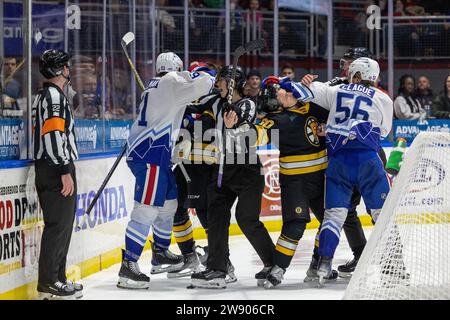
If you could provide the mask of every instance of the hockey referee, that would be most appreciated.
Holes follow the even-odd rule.
[[[36,175],[35,182],[39,200],[43,213],[45,227],[42,236],[39,263],[39,272],[37,289],[43,298],[81,297],[83,288],[81,284],[69,281],[66,277],[66,259],[71,238],[76,208],[76,178],[74,160],[79,158],[75,141],[73,112],[63,91],[70,81],[69,54],[59,50],[46,50],[39,60],[39,70],[47,80],[38,94],[33,105],[34,154]]]

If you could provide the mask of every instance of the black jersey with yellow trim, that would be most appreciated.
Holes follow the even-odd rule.
[[[188,120],[188,118],[195,119],[195,121],[188,121],[184,128],[188,130],[191,136],[191,151],[188,159],[195,164],[210,164],[217,163],[217,148],[215,142],[215,133],[208,134],[207,131],[215,129],[216,123],[216,117],[213,111],[214,106],[218,103],[221,98],[216,94],[215,94],[202,97],[193,103],[187,106],[185,113],[185,120]]]
[[[320,123],[326,123],[329,111],[313,103],[306,103],[292,108],[267,114],[259,123],[254,126],[257,133],[257,144],[261,146],[271,142],[277,146],[280,152],[280,174],[293,175],[310,173],[326,169],[327,163],[325,137],[321,137],[317,135],[317,129]],[[274,140],[278,135],[278,142]],[[274,130],[278,130],[277,134]]]

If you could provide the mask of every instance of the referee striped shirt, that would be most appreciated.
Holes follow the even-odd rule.
[[[69,173],[69,164],[78,158],[74,128],[74,122],[73,113],[64,92],[57,86],[51,83],[46,82],[34,101],[32,109],[34,122],[33,127],[34,131],[33,135],[34,139],[34,160],[46,159],[49,165],[56,167],[60,175]]]

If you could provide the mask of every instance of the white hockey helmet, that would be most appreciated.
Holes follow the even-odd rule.
[[[167,52],[165,53],[161,53],[157,58],[156,65],[156,69],[157,73],[163,72],[178,71],[182,71],[183,67],[183,63],[179,56],[172,52]]]
[[[362,81],[363,80],[374,82],[377,80],[380,72],[380,70],[378,62],[372,59],[366,57],[362,57],[355,60],[350,64],[348,71],[349,79],[350,84],[354,76],[359,71]]]

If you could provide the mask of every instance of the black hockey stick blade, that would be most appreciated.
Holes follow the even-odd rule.
[[[265,43],[264,39],[259,39],[251,41],[246,44],[245,45],[245,51],[247,52],[257,50],[264,48],[265,44]]]

